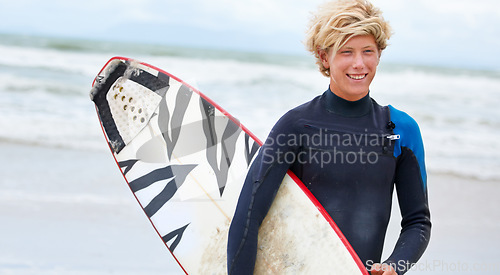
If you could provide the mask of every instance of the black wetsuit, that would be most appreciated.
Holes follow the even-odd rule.
[[[228,245],[228,273],[233,274],[252,274],[256,258],[258,229],[268,210],[287,170],[291,169],[303,182],[331,216],[366,266],[380,262],[386,231],[390,216],[393,190],[395,185],[402,217],[400,237],[392,254],[385,262],[393,265],[400,275],[421,257],[429,242],[431,225],[428,205],[423,143],[417,123],[408,115],[390,106],[381,106],[368,96],[356,102],[346,101],[328,90],[324,94],[288,112],[277,122],[253,163],[247,176],[230,229]]]

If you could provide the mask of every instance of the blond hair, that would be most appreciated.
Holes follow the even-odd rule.
[[[319,52],[321,50],[327,51],[332,49],[334,54],[347,43],[350,38],[361,35],[372,35],[375,39],[377,45],[380,52],[387,47],[387,41],[391,35],[391,29],[388,23],[383,19],[381,11],[366,0],[340,0],[323,4],[311,19],[305,42],[307,50],[315,55],[319,68],[323,75],[329,76],[329,70],[324,67],[320,59]]]

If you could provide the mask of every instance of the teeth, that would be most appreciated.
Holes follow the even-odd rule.
[[[348,75],[351,79],[360,80],[366,77],[366,73],[365,75],[349,75],[348,73]]]

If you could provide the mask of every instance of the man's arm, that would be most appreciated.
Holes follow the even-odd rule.
[[[394,267],[398,274],[403,274],[415,264],[423,254],[429,242],[431,228],[430,213],[428,204],[427,189],[427,178],[424,157],[424,147],[419,128],[416,122],[408,115],[391,107],[391,118],[394,122],[396,126],[394,133],[400,135],[400,139],[396,141],[395,148],[395,155],[397,158],[397,164],[395,180],[397,194],[402,217],[401,225],[402,229],[394,250],[390,257],[384,262]]]
[[[288,152],[296,153],[298,145],[288,140],[293,138],[294,133],[293,129],[294,121],[290,116],[285,115],[275,126],[252,164],[245,181],[229,231],[227,253],[228,274],[252,274],[255,266],[259,228],[271,205],[285,175],[292,163],[287,163],[283,156]]]

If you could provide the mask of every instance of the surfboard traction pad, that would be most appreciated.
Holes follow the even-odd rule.
[[[90,95],[95,104],[104,133],[119,167],[133,193],[159,235],[186,274],[226,274],[226,251],[228,230],[248,168],[259,147],[258,142],[232,117],[195,89],[169,74],[146,64],[129,59],[116,57],[111,59],[95,79]],[[255,274],[367,274],[365,270],[346,247],[342,238],[294,180],[287,173],[270,210],[260,228]]]

